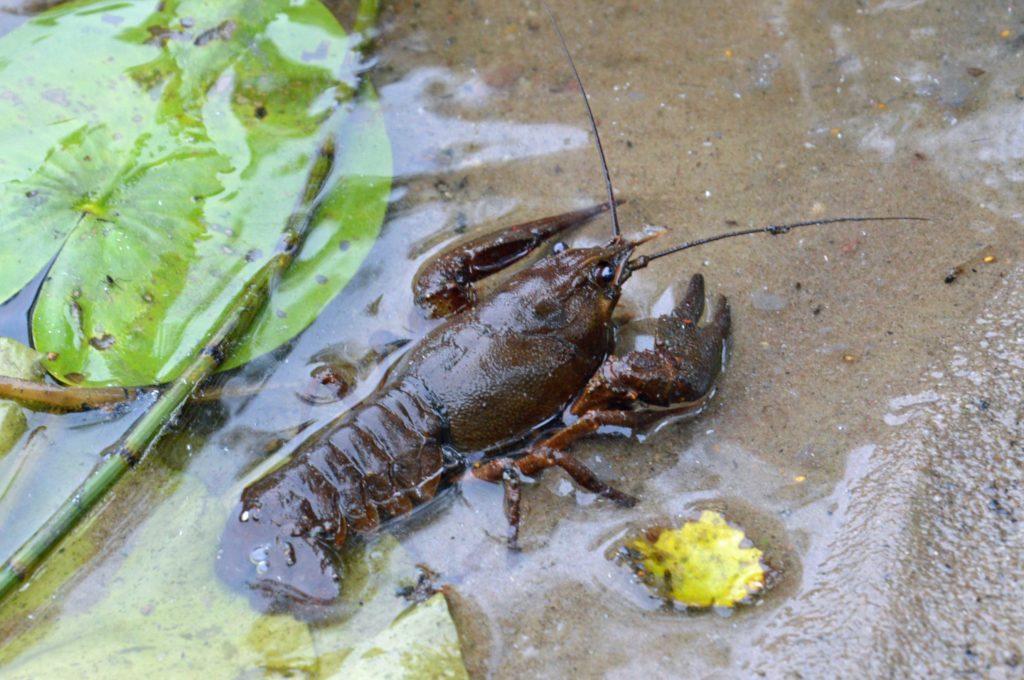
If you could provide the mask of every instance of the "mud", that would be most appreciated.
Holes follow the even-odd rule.
[[[1024,155],[1024,103],[1016,94],[1022,61],[1020,8],[946,2],[554,3],[596,112],[627,229],[665,224],[673,242],[730,228],[837,215],[922,215],[932,223],[865,225],[716,244],[638,275],[627,293],[626,311],[638,317],[665,309],[694,270],[734,304],[734,341],[729,365],[710,411],[639,441],[608,437],[581,445],[582,456],[644,500],[629,512],[580,494],[556,472],[527,490],[522,555],[505,554],[497,491],[466,486],[459,499],[408,534],[408,545],[457,587],[466,653],[475,675],[497,677],[844,677],[972,674],[990,677],[1022,673],[1024,620],[1014,604],[1020,597],[1022,410],[1021,160]],[[477,1],[434,7],[409,2],[391,6],[381,45],[397,157],[411,156],[395,219],[433,219],[449,235],[465,224],[526,219],[600,199],[602,183],[581,103],[543,10]],[[780,584],[757,605],[725,616],[667,613],[638,590],[607,556],[630,528],[690,515],[704,506],[721,508],[788,567]],[[606,224],[589,227],[575,239],[592,243],[608,234]],[[947,285],[946,273],[964,263],[963,274]]]

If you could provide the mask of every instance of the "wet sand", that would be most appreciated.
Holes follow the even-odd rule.
[[[732,228],[844,215],[919,215],[931,223],[883,223],[807,230],[782,237],[728,240],[658,264],[631,281],[622,307],[635,317],[666,310],[696,270],[733,305],[734,333],[730,361],[711,407],[697,419],[671,424],[641,442],[608,436],[579,445],[581,456],[643,501],[628,512],[578,492],[557,472],[527,490],[523,554],[505,554],[498,492],[473,488],[409,533],[408,546],[456,586],[460,627],[472,671],[481,677],[802,677],[1009,676],[1023,671],[1024,618],[1020,613],[1022,410],[1021,164],[1024,146],[1019,13],[956,2],[860,2],[601,3],[553,2],[596,112],[627,231],[649,224],[669,226],[664,245]],[[400,182],[409,189],[392,213],[403,226],[431,218],[452,236],[459,225],[522,220],[602,199],[602,184],[582,105],[545,13],[493,1],[440,6],[401,2],[388,8],[382,45],[384,92],[398,157],[413,156]],[[705,507],[721,508],[784,568],[781,582],[756,605],[726,615],[665,612],[608,557],[630,529],[689,516]],[[573,241],[595,243],[608,234],[607,221],[587,227]],[[947,273],[963,263],[963,274],[946,284]]]

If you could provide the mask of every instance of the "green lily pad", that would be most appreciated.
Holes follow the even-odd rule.
[[[54,358],[45,367],[61,381],[88,385],[165,383],[177,376],[244,284],[270,257],[304,184],[310,159],[325,135],[334,135],[339,154],[320,212],[299,255],[251,333],[226,365],[233,367],[283,344],[307,326],[349,280],[378,234],[390,188],[391,152],[373,89],[361,79],[357,44],[318,0],[169,0],[159,3],[91,2],[64,4],[0,39],[0,234],[0,302],[7,300],[49,265],[32,317],[33,344]]]
[[[457,633],[443,594],[409,608],[395,591],[415,573],[414,560],[387,533],[366,546],[358,546],[345,554],[345,594],[339,608],[340,620],[311,627],[286,614],[267,616],[252,608],[246,595],[230,590],[213,575],[219,535],[229,515],[223,501],[211,495],[200,481],[185,475],[161,492],[167,495],[126,544],[101,555],[106,562],[71,589],[66,588],[68,578],[87,560],[96,560],[104,529],[100,521],[80,528],[26,588],[0,606],[0,674],[6,679],[86,677],[118,678],[245,677],[376,678],[466,678]]]
[[[10,338],[0,337],[0,375],[25,380],[41,380],[43,373],[40,364],[41,355],[30,348]],[[0,457],[6,454],[17,443],[28,427],[27,419],[20,405],[8,400],[0,400]]]
[[[44,377],[45,373],[39,364],[43,356],[31,348],[15,340],[5,337],[0,337],[0,375],[17,379],[39,381]]]
[[[287,615],[262,616],[250,607],[246,598],[227,590],[214,576],[215,553],[221,522],[210,521],[211,516],[224,516],[223,507],[196,481],[184,477],[171,502],[164,503],[143,526],[116,572],[107,576],[95,602],[84,607],[82,603],[40,625],[34,625],[0,647],[0,663],[5,678],[81,677],[114,678],[241,677],[258,669],[267,676],[314,672],[318,664],[309,627]],[[51,579],[48,572],[40,574],[22,595],[33,601],[64,580],[79,559],[89,558],[90,535],[86,530],[68,544],[69,555],[60,555]],[[18,598],[5,604],[11,616],[20,611],[33,612],[31,601],[22,611]]]
[[[0,458],[9,452],[20,439],[28,427],[27,419],[20,406],[13,402],[4,399],[0,404]]]
[[[463,661],[457,631],[450,614],[444,593],[436,593],[424,602],[410,606],[388,627],[357,647],[345,658],[340,667],[327,677],[348,680],[409,680],[443,678],[454,680],[468,680],[468,674]]]

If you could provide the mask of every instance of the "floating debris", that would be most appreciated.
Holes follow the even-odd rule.
[[[686,522],[678,529],[653,528],[646,531],[645,536],[629,542],[623,552],[637,576],[667,601],[694,608],[721,607],[731,608],[763,590],[765,586],[765,569],[762,563],[762,552],[753,546],[745,547],[744,543],[749,544],[743,531],[731,527],[720,513],[704,510],[697,521]]]
[[[945,284],[952,284],[965,274],[972,273],[977,273],[979,265],[987,265],[997,263],[998,259],[991,246],[986,246],[973,256],[962,263],[951,268],[943,279]]]

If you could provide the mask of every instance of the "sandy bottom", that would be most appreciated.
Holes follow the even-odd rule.
[[[734,332],[730,362],[711,408],[695,420],[670,424],[642,442],[606,436],[580,445],[581,456],[643,500],[628,512],[578,492],[557,472],[527,490],[523,554],[506,555],[497,491],[471,488],[411,531],[406,544],[456,587],[460,628],[473,673],[492,677],[717,677],[1010,676],[1024,671],[1021,553],[1024,344],[1024,268],[1019,261],[1023,219],[1024,114],[1022,16],[1004,7],[914,1],[780,2],[551,3],[562,24],[599,122],[627,233],[653,223],[671,228],[664,245],[731,228],[843,215],[918,215],[933,221],[828,227],[779,237],[728,240],[653,266],[630,283],[622,308],[636,318],[667,310],[695,270],[733,304]],[[389,8],[382,44],[382,81],[401,182],[390,228],[391,248],[417,255],[460,230],[527,219],[602,199],[602,182],[580,98],[544,11],[485,1],[459,4],[399,3]],[[669,612],[648,598],[609,557],[631,529],[687,517],[706,507],[723,510],[783,569],[782,581],[756,605],[726,615]],[[594,243],[608,236],[607,221],[580,231],[573,242]]]

